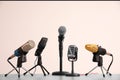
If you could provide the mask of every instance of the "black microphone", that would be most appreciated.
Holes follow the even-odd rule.
[[[59,34],[58,38],[59,44],[59,57],[60,61],[59,59],[60,63],[60,67],[59,65],[60,69],[58,72],[53,72],[52,75],[66,75],[68,72],[62,70],[63,68],[62,67],[62,63],[63,49],[63,42],[64,36],[66,32],[66,30],[65,26],[60,26],[58,30]]]
[[[42,65],[42,55],[41,55],[43,51],[46,46],[48,39],[49,38],[44,37],[43,36],[38,44],[37,48],[35,52],[35,56],[37,56],[37,59],[35,60],[35,64],[37,60],[37,65],[36,63],[35,65],[23,74],[25,75],[29,72],[35,68],[34,75],[36,71],[36,67],[39,66],[40,66],[41,69],[45,77],[46,75],[46,71],[49,76],[49,73],[46,68]],[[33,75],[33,74],[32,73],[32,75]]]
[[[40,56],[47,43],[48,39],[49,38],[43,37],[42,38],[39,43],[37,49],[35,53],[35,56]]]

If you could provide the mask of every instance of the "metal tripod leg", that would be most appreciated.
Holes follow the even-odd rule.
[[[28,71],[23,67],[21,68],[26,71]],[[29,72],[30,75],[33,76],[33,74]]]
[[[18,78],[20,78],[20,68],[18,68]]]
[[[100,67],[103,75],[104,78],[105,76],[105,75],[103,71],[102,66]]]
[[[87,73],[84,75],[86,76],[91,72],[99,66],[97,66],[95,67]]]
[[[14,66],[9,60],[10,59],[7,59],[8,63],[15,69],[13,69],[9,72],[6,74],[5,73],[5,77],[9,74],[14,70],[16,70],[17,74],[18,73],[20,72],[16,69],[18,68]]]
[[[12,69],[11,71],[6,74],[5,73],[5,77],[9,74],[15,70],[16,69]]]
[[[40,65],[42,71],[44,75],[45,76],[46,76],[45,72],[42,66]]]
[[[42,64],[41,67],[48,73],[46,74],[50,74],[47,70]]]
[[[34,66],[30,69],[23,74],[25,75],[33,69],[39,65],[36,65]]]
[[[108,73],[111,77],[112,74],[111,73],[107,71],[107,70],[103,65],[103,68],[106,72],[107,75]]]

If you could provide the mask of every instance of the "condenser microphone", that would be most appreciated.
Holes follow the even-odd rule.
[[[20,78],[20,68],[24,69],[26,72],[26,69],[22,67],[22,63],[26,62],[27,60],[26,59],[26,55],[30,49],[31,50],[33,47],[34,49],[35,44],[33,40],[30,40],[28,41],[20,47],[14,51],[14,55],[13,53],[7,60],[8,62],[14,69],[11,70],[11,71],[6,74],[5,73],[5,77],[13,71],[14,71],[15,69],[18,74],[18,78]],[[17,62],[17,67],[14,66],[9,60],[15,57],[18,57]],[[32,75],[31,72],[30,74]],[[18,67],[18,71],[17,69]]]
[[[106,74],[109,74],[111,76],[113,74],[109,73],[109,70],[113,62],[113,55],[111,53],[107,52],[107,50],[106,49],[101,47],[101,46],[94,44],[86,44],[85,47],[87,50],[93,53],[93,62],[98,62],[98,65],[91,70],[87,73],[85,74],[86,76],[91,72],[98,67],[100,67],[104,78],[105,76],[104,72],[103,74],[103,68],[106,72]],[[108,68],[109,69],[105,69],[103,65],[103,60],[102,56],[105,56],[103,55],[108,55],[112,57],[112,59]]]
[[[35,53],[35,56],[40,56],[47,43],[48,39],[49,38],[43,37],[42,37],[38,45],[37,49]]]
[[[66,32],[66,30],[65,26],[60,26],[58,30],[60,36],[61,34],[63,37]]]
[[[25,55],[29,52],[28,51],[35,47],[35,42],[32,40],[28,40],[27,42],[13,52],[15,53],[11,55],[8,59],[8,60],[14,58],[15,56],[19,57],[17,56]]]

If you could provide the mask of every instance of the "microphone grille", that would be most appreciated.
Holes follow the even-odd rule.
[[[64,35],[66,33],[66,29],[65,26],[60,26],[58,30],[58,31],[60,35]]]
[[[94,53],[98,51],[98,46],[95,44],[86,44],[85,47],[85,49],[89,51]]]

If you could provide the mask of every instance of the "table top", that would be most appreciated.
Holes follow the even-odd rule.
[[[79,77],[75,77],[61,76],[57,76],[49,75],[45,76],[42,74],[36,74],[33,76],[32,76],[28,74],[24,76],[25,75],[20,75],[20,77],[19,79],[17,74],[10,74],[6,77],[5,78],[4,74],[0,74],[0,80],[120,80],[120,74],[112,74],[112,76],[106,75],[104,79],[103,76],[100,74],[89,74],[88,76],[80,75]]]

